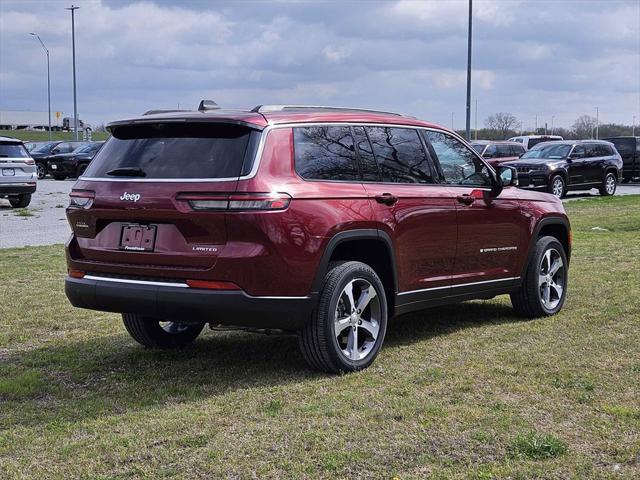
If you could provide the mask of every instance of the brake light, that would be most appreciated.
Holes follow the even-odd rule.
[[[33,158],[29,158],[25,160],[24,159],[24,163],[27,165],[35,165],[35,162]]]
[[[291,200],[291,196],[285,193],[232,194],[185,193],[177,195],[177,200],[188,202],[192,209],[197,210],[213,210],[236,211],[259,210],[285,210],[289,205]]]
[[[73,278],[77,278],[80,279],[84,277],[85,276],[85,272],[77,270],[70,270],[72,269],[68,270],[68,275]]]
[[[72,190],[69,195],[70,201],[69,207],[84,208],[88,208],[91,204],[95,196],[95,192],[87,190]]]
[[[192,288],[206,289],[217,290],[242,290],[239,286],[232,282],[220,281],[189,280],[186,280],[187,285]]]

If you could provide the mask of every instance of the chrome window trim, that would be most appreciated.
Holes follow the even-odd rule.
[[[252,170],[246,175],[237,177],[215,178],[176,178],[162,179],[128,178],[79,177],[78,181],[83,180],[87,181],[106,182],[151,183],[206,183],[239,181],[252,179],[256,175],[260,165],[267,137],[271,131],[277,129],[310,126],[346,126],[383,127],[402,128],[432,131],[442,133],[453,137],[460,141],[484,164],[495,174],[494,168],[479,155],[467,143],[463,138],[456,133],[441,128],[427,127],[423,126],[380,122],[360,122],[348,121],[342,122],[336,121],[324,122],[320,121],[308,122],[293,122],[274,124],[271,123],[262,129],[260,141],[254,159]],[[441,185],[452,185],[450,184],[438,184]]]
[[[397,294],[398,296],[422,292],[440,290],[450,288],[464,287],[468,286],[499,282],[506,281],[512,281],[520,279],[522,277],[509,277],[497,279],[466,283],[462,284],[455,284],[438,287],[434,287],[401,292]]]

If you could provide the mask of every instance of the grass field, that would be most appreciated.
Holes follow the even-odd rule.
[[[640,196],[574,201],[566,206],[575,232],[568,301],[560,315],[528,322],[514,317],[507,297],[426,311],[398,318],[391,324],[383,352],[369,370],[347,376],[328,376],[307,370],[293,337],[207,332],[191,348],[168,353],[139,348],[126,334],[117,315],[72,309],[63,294],[64,260],[61,246],[5,250],[0,253],[0,425],[0,478],[427,478],[613,478],[639,478],[640,472]]]
[[[0,136],[5,136],[19,139],[25,141],[40,141],[44,142],[49,140],[49,132],[43,131],[13,130],[0,130]],[[73,132],[52,132],[52,141],[63,140],[74,140],[74,136]],[[95,141],[106,140],[109,136],[109,132],[92,132],[92,140]],[[82,134],[80,134],[79,139],[82,140]]]

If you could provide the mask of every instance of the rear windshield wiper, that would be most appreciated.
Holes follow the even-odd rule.
[[[111,170],[107,172],[107,175],[114,176],[130,176],[145,177],[146,173],[142,169],[138,167],[122,167],[120,168],[116,168]]]

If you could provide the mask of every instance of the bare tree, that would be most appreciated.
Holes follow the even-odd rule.
[[[572,127],[572,129],[577,139],[586,139],[593,138],[593,131],[596,126],[596,118],[588,115],[583,115],[577,118]]]
[[[501,137],[504,138],[511,136],[521,127],[521,123],[514,114],[506,112],[499,112],[488,117],[485,121],[485,126],[489,129],[495,130],[499,132]]]

